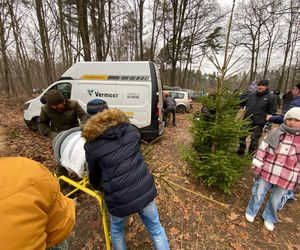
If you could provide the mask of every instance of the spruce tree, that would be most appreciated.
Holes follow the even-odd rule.
[[[236,153],[240,137],[250,134],[247,128],[248,122],[243,120],[241,116],[238,118],[239,102],[239,96],[224,89],[212,95],[204,97],[200,100],[204,108],[202,112],[194,115],[190,131],[193,137],[193,149],[185,152],[184,157],[192,167],[195,176],[199,177],[209,186],[214,186],[218,187],[226,193],[230,193],[230,188],[234,182],[240,175],[243,171],[243,167],[249,164],[248,157],[241,158]]]
[[[196,114],[193,119],[191,130],[193,138],[193,148],[185,152],[184,156],[188,163],[192,166],[194,174],[202,180],[209,186],[214,186],[218,187],[226,193],[230,193],[230,189],[235,180],[241,175],[244,166],[249,166],[249,160],[247,157],[241,158],[236,153],[240,137],[249,135],[248,121],[243,120],[241,116],[238,118],[239,102],[240,102],[238,94],[229,91],[229,82],[226,78],[227,71],[239,60],[237,60],[229,67],[230,60],[233,55],[228,56],[229,42],[232,19],[235,4],[235,0],[233,2],[227,33],[225,50],[224,51],[224,61],[222,65],[219,63],[216,52],[212,51],[212,56],[207,55],[218,71],[217,80],[217,90],[211,95],[200,98],[200,101],[204,108],[200,114]]]

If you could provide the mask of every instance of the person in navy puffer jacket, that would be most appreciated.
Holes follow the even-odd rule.
[[[282,114],[278,115],[268,115],[266,119],[271,122],[274,123],[278,124],[282,124],[284,119],[283,119],[286,112],[290,110],[291,108],[296,107],[300,107],[300,83],[294,87],[292,91],[293,99],[294,100],[290,101],[284,108],[283,107]]]
[[[153,178],[149,171],[142,154],[140,144],[140,136],[136,129],[130,123],[125,113],[117,109],[107,109],[92,116],[85,125],[82,132],[82,136],[86,139],[86,143],[84,147],[86,154],[86,160],[88,164],[89,178],[91,185],[97,189],[102,190],[107,207],[110,214],[111,236],[113,248],[117,250],[122,250],[126,248],[124,228],[129,215],[138,213],[150,234],[156,249],[169,249],[168,241],[164,229],[160,223],[157,209],[154,200],[157,194]]]

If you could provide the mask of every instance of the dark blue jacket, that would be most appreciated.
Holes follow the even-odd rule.
[[[279,124],[283,123],[284,119],[284,116],[287,111],[294,107],[300,107],[300,96],[296,96],[298,97],[294,97],[294,99],[285,106],[283,110],[282,114],[276,116],[272,116],[269,121],[273,123]]]
[[[99,187],[103,190],[106,203],[109,211],[113,216],[124,217],[137,212],[144,208],[150,202],[154,199],[157,193],[152,175],[150,174],[140,149],[140,137],[135,128],[129,124],[129,120],[122,111],[115,109],[109,109],[97,114],[90,118],[84,127],[82,134],[87,141],[85,145],[86,157],[89,169],[89,175],[90,181],[93,186]]]

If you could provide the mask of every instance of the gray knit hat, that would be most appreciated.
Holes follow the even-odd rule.
[[[296,119],[300,121],[300,107],[294,107],[292,108],[288,111],[286,113],[284,117],[284,120],[289,119]]]
[[[47,104],[51,106],[53,105],[53,106],[57,105],[61,103],[65,100],[64,96],[62,95],[60,91],[56,90],[49,90],[46,94],[46,96],[45,96]]]

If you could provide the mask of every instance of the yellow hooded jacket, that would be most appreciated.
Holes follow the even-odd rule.
[[[13,250],[38,250],[55,245],[59,243],[66,238],[71,231],[75,223],[75,206],[73,201],[65,197],[60,191],[59,184],[55,178],[42,164],[26,158],[20,157],[4,157],[0,159],[0,249]]]

